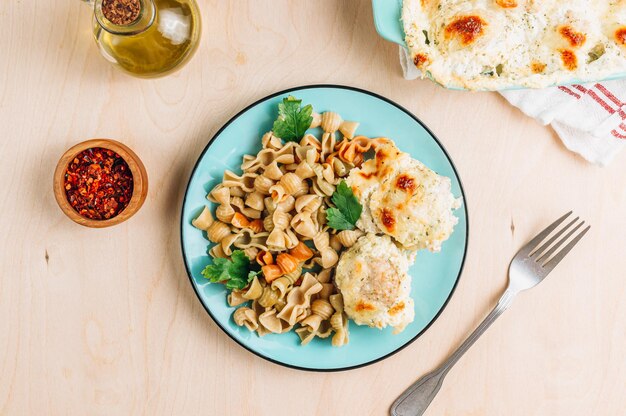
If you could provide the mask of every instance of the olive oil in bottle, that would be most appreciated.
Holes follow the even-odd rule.
[[[101,52],[104,57],[131,75],[148,78],[164,76],[178,69],[190,59],[196,49],[200,36],[200,14],[195,0],[94,0],[94,35]]]

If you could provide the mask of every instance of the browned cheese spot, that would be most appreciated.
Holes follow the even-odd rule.
[[[574,71],[577,67],[577,58],[576,54],[572,51],[571,50],[563,49],[564,50],[560,50],[561,58],[562,61],[565,68],[571,71]]]
[[[621,45],[626,45],[626,27],[621,27],[615,31],[615,38],[617,43]]]
[[[383,208],[381,212],[381,221],[382,223],[389,232],[392,232],[394,229],[396,221],[394,214],[389,209],[385,208]]]
[[[503,8],[514,8],[518,6],[517,0],[496,0],[496,4]]]
[[[374,306],[370,304],[363,301],[359,301],[356,306],[355,309],[357,312],[367,311],[371,311],[375,310]]]
[[[531,64],[531,68],[532,72],[536,74],[543,73],[547,65],[544,63],[538,62],[534,62]]]
[[[484,34],[484,28],[488,24],[478,16],[463,16],[456,19],[445,27],[444,32],[447,39],[455,37],[460,39],[461,43],[466,46],[474,42],[476,39]]]
[[[404,174],[402,174],[396,179],[395,186],[399,189],[410,194],[411,194],[415,191],[416,187],[415,179],[408,175]]]
[[[376,162],[376,175],[380,178],[386,176],[391,170],[389,166],[387,166],[387,161],[390,159],[390,155],[383,149],[381,149],[376,152],[375,158]]]
[[[586,39],[586,35],[580,32],[576,32],[571,26],[564,25],[559,27],[558,31],[569,43],[571,47],[576,48],[581,46],[585,43]]]
[[[425,54],[419,53],[415,56],[414,60],[414,64],[417,68],[421,68],[422,67],[427,63],[429,62],[429,59],[427,55]]]
[[[405,304],[403,301],[393,306],[388,310],[388,314],[392,316],[395,315],[405,309]]]

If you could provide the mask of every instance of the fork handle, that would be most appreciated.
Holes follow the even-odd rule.
[[[444,378],[448,372],[460,358],[498,317],[510,306],[516,293],[508,288],[503,294],[495,307],[482,322],[444,363],[440,367],[424,376],[417,381],[406,390],[398,398],[392,405],[390,413],[393,416],[419,416],[423,414],[434,398],[442,386]]]

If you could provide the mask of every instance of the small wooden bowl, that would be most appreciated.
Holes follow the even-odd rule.
[[[145,167],[139,158],[130,148],[123,144],[114,140],[108,139],[92,139],[80,143],[67,150],[60,159],[56,167],[53,179],[54,194],[57,202],[62,211],[71,219],[75,222],[81,225],[93,228],[102,228],[116,225],[128,219],[136,213],[143,204],[147,196],[148,186],[148,177]],[[129,204],[116,216],[107,220],[95,220],[86,218],[80,215],[70,204],[67,198],[65,188],[65,173],[70,162],[79,154],[85,150],[97,147],[108,149],[117,153],[125,160],[129,167],[133,176],[133,192]]]

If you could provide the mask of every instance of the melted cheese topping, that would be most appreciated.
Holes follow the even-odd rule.
[[[455,199],[451,191],[451,182],[449,178],[441,176],[407,154],[399,151],[394,144],[390,143],[380,147],[377,151],[374,159],[366,161],[360,169],[353,169],[348,177],[347,182],[364,208],[357,226],[367,232],[388,234],[406,249],[415,250],[426,248],[432,251],[439,251],[443,242],[448,239],[458,221],[452,210],[459,208],[460,200]]]
[[[373,194],[380,189],[381,183],[394,173],[403,159],[411,158],[408,154],[401,152],[392,144],[388,144],[380,147],[376,154],[376,158],[366,161],[360,168],[352,169],[346,182],[352,188],[353,192],[363,207],[363,211],[360,218],[357,223],[357,227],[366,232],[377,233],[382,232],[375,223],[372,216],[369,203]]]
[[[533,87],[538,88],[574,80],[589,81],[605,78],[626,71],[626,0],[487,0],[404,0],[402,16],[407,45],[414,63],[422,73],[445,86],[472,89],[499,89],[516,86]]]
[[[414,318],[414,301],[410,296],[411,278],[408,272],[409,260],[403,251],[398,248],[388,236],[377,236],[373,234],[367,234],[362,237],[350,248],[342,254],[336,269],[335,282],[343,297],[345,312],[355,323],[380,328],[388,326],[394,327],[396,333],[402,331]]]

